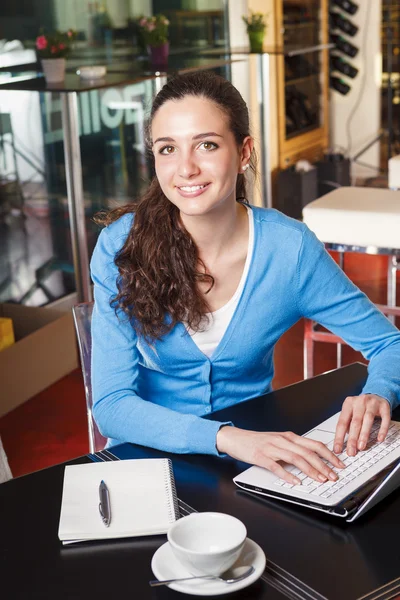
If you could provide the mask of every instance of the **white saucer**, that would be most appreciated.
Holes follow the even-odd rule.
[[[188,594],[204,596],[220,595],[230,593],[246,587],[255,582],[263,574],[266,563],[266,558],[264,553],[260,546],[249,538],[246,538],[243,550],[234,567],[248,565],[254,566],[254,572],[245,579],[236,583],[229,584],[215,580],[206,580],[196,579],[184,582],[177,582],[169,584],[168,587],[177,591]],[[153,556],[151,564],[152,571],[157,579],[161,580],[182,577],[188,577],[191,575],[182,565],[175,556],[168,542],[159,547]]]

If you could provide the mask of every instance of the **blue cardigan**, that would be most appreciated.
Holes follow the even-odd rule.
[[[347,277],[325,250],[323,245],[305,225],[274,210],[251,207],[254,212],[254,251],[245,286],[237,308],[221,341],[210,360],[200,351],[181,323],[160,340],[150,345],[136,335],[129,321],[123,315],[118,319],[109,301],[116,293],[117,270],[113,259],[124,243],[132,223],[133,215],[125,215],[101,232],[91,260],[91,272],[94,285],[95,302],[92,325],[92,381],[95,419],[103,435],[110,438],[110,444],[127,441],[172,452],[217,454],[216,435],[222,423],[206,420],[202,416],[272,390],[274,348],[281,335],[302,317],[310,317],[340,336],[369,360],[368,378],[362,392],[377,394],[388,400],[392,407],[398,404],[400,397],[400,333]]]

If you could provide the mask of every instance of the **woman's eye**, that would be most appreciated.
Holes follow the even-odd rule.
[[[167,154],[172,154],[174,151],[175,150],[173,146],[165,146],[161,148],[159,152],[160,154],[169,155]]]
[[[203,142],[201,145],[204,149],[208,151],[217,149],[218,148],[217,144],[216,144],[212,142]]]

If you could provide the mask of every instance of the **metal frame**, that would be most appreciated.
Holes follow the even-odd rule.
[[[395,318],[400,316],[400,306],[396,306],[396,279],[397,271],[400,270],[400,248],[396,249],[388,248],[381,248],[373,246],[364,247],[333,243],[325,243],[326,250],[339,251],[339,265],[344,271],[344,252],[351,252],[362,253],[374,255],[387,255],[388,259],[387,278],[387,305],[376,304],[375,306],[385,314],[394,325]],[[303,346],[304,372],[304,380],[312,377],[314,373],[314,342],[337,343],[337,368],[342,367],[342,345],[349,345],[345,341],[331,332],[318,330],[318,324],[309,319],[305,319],[304,339]]]
[[[88,302],[92,300],[92,292],[90,284],[89,263],[85,217],[83,184],[78,119],[77,92],[68,92],[61,95],[63,135],[67,189],[68,207],[71,230],[71,238],[77,297],[79,302]]]
[[[382,248],[374,246],[369,246],[365,247],[334,243],[324,243],[327,249],[339,252],[340,265],[343,269],[343,254],[346,252],[364,253],[374,255],[388,255],[387,282],[387,307],[396,307],[396,275],[398,270],[400,270],[400,248]],[[394,318],[392,314],[390,319],[394,324]]]
[[[325,247],[330,250],[341,252],[350,252],[363,253],[375,255],[381,255],[400,256],[400,248],[383,248],[374,246],[370,246],[362,247],[364,246],[351,245],[340,243],[336,243],[324,242]]]
[[[91,359],[92,349],[91,326],[92,315],[94,304],[93,302],[86,302],[77,304],[72,307],[72,311],[74,323],[78,344],[82,372],[85,390],[86,407],[88,427],[89,452],[93,454],[106,446],[107,438],[102,435],[99,430],[93,416],[93,404],[91,374]]]
[[[269,87],[270,75],[270,56],[266,53],[257,55],[257,98],[259,106],[260,131],[262,135],[260,149],[261,147],[261,178],[260,176],[262,206],[272,208],[272,185],[271,181],[270,156],[270,91]]]

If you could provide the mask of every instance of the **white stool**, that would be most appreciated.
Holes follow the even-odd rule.
[[[396,316],[400,316],[400,307],[396,306],[396,274],[400,267],[400,192],[382,188],[348,187],[340,187],[304,207],[303,212],[303,221],[325,245],[327,249],[339,252],[339,264],[343,268],[344,252],[352,252],[372,254],[388,255],[387,305],[376,305],[393,323]],[[306,319],[304,339],[304,379],[313,376],[314,341],[337,343],[337,367],[341,366],[342,339],[329,332],[318,330],[315,323]]]
[[[397,155],[390,158],[388,162],[388,187],[393,190],[397,190],[400,189],[400,155]]]

